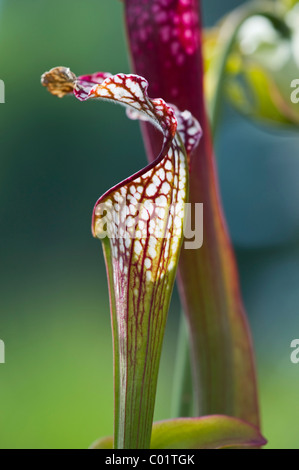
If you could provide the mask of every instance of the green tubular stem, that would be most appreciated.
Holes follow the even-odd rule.
[[[220,36],[218,42],[223,45],[218,62],[215,67],[215,74],[216,80],[215,91],[209,107],[210,109],[210,117],[212,133],[214,138],[217,132],[224,88],[227,62],[230,54],[234,46],[240,30],[246,20],[255,16],[261,16],[269,20],[275,29],[277,29],[283,37],[290,37],[290,30],[286,24],[278,15],[274,10],[278,7],[271,2],[252,1],[238,8],[229,15],[221,26]]]
[[[110,265],[108,261],[111,249],[108,241],[104,239],[103,247],[103,253],[107,269],[108,276],[109,294],[110,301],[111,305],[111,311],[113,312],[113,316],[111,319],[111,326],[113,338],[113,354],[114,358],[113,362],[114,390],[114,437],[113,448],[117,449],[119,445],[119,407],[120,409],[119,398],[120,395],[119,390],[120,386],[119,381],[119,346],[117,328],[117,319],[114,314],[116,310],[115,305],[113,288],[114,290],[113,277],[113,272]]]
[[[183,312],[181,314],[176,355],[175,370],[172,399],[172,405],[171,414],[173,418],[185,417],[189,417],[193,416],[193,386],[190,357],[189,336],[185,316]]]

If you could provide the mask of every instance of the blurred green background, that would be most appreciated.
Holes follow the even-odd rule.
[[[0,75],[6,86],[6,103],[0,106],[0,216],[1,222],[0,337],[6,345],[6,365],[0,365],[0,448],[86,448],[98,437],[113,433],[113,396],[112,351],[107,285],[100,242],[93,240],[90,231],[91,212],[96,199],[109,187],[143,166],[146,161],[138,125],[126,119],[123,109],[102,103],[80,103],[71,98],[62,100],[55,99],[40,86],[40,74],[56,65],[66,65],[79,74],[103,70],[114,73],[129,71],[123,27],[121,2],[109,0],[9,0],[0,0]],[[299,166],[298,137],[294,134],[279,134],[256,128],[227,108],[221,134],[217,144],[221,189],[229,225],[238,256],[243,291],[256,346],[264,432],[271,448],[299,448],[299,366],[290,362],[290,341],[299,337]],[[163,352],[155,419],[170,417],[170,398],[179,311],[178,296],[174,294]],[[239,1],[203,0],[205,24],[210,25]]]

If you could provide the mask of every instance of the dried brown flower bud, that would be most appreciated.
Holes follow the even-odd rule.
[[[44,73],[41,78],[41,82],[43,86],[47,87],[48,91],[52,94],[61,98],[67,94],[72,93],[75,85],[76,76],[71,72],[69,68],[60,66],[54,68],[49,71]]]

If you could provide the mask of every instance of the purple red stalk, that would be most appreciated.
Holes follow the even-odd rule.
[[[203,87],[203,67],[201,41],[201,23],[199,11],[199,3],[195,0],[125,0],[126,23],[134,72],[143,76],[150,82],[149,95],[161,96],[181,109],[188,109],[202,125],[203,137],[198,148],[191,154],[189,202],[204,204],[204,246],[196,250],[182,250],[179,267],[178,283],[184,310],[188,319],[191,341],[193,374],[196,392],[196,411],[198,415],[225,414],[240,418],[258,426],[259,422],[255,368],[250,334],[242,302],[235,259],[225,224],[220,200],[210,131],[205,109]],[[160,139],[155,130],[143,123],[143,133],[149,161],[153,161],[160,145]]]

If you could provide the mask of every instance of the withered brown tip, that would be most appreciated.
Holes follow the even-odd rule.
[[[67,94],[72,93],[75,85],[76,76],[71,71],[68,67],[61,66],[50,69],[52,70],[44,73],[41,78],[41,82],[43,86],[47,87],[48,91],[52,94],[61,98]]]

